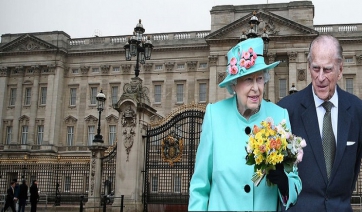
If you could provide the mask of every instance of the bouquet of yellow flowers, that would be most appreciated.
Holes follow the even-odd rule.
[[[265,175],[269,173],[269,170],[275,170],[277,164],[282,163],[286,172],[290,172],[293,171],[293,166],[302,161],[303,153],[303,149],[301,149],[307,145],[303,138],[293,135],[287,127],[285,119],[279,124],[275,126],[272,118],[268,117],[266,120],[261,122],[261,128],[255,125],[249,135],[249,140],[246,148],[247,154],[246,163],[249,165],[254,165],[254,175],[252,176],[252,180],[257,187]],[[269,181],[267,185],[272,185]]]

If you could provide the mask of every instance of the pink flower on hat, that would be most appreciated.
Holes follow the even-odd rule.
[[[232,59],[231,57],[230,64],[231,65],[236,65],[237,61],[237,60],[234,56]]]
[[[232,57],[229,63],[228,70],[228,72],[229,74],[234,75],[238,73],[238,67],[236,66],[237,62],[237,60],[234,56],[233,59]]]
[[[240,66],[245,68],[248,69],[254,65],[255,65],[255,62],[257,58],[257,54],[254,52],[253,48],[250,47],[247,52],[243,52],[242,54],[242,58],[240,60]]]
[[[243,55],[242,57],[247,60],[248,59],[250,58],[250,54],[247,50],[247,52],[243,52],[242,56]]]
[[[251,61],[249,60],[248,60],[245,62],[245,66],[243,66],[247,69],[249,69],[252,65]]]
[[[229,68],[229,74],[230,74],[234,75],[238,73],[238,69],[237,66],[234,65],[230,65]]]

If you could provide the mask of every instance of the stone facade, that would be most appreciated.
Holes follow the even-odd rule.
[[[116,110],[122,94],[127,93],[127,86],[134,76],[135,61],[126,61],[123,47],[129,36],[94,37],[73,39],[63,31],[46,32],[2,35],[0,46],[0,88],[1,92],[0,117],[0,156],[5,157],[27,154],[39,154],[91,155],[86,146],[92,145],[91,138],[96,132],[98,117],[97,105],[93,98],[101,89],[107,98],[101,118],[101,132],[107,145],[112,145],[110,138],[116,128],[113,142],[123,141],[122,120],[123,112]],[[164,117],[180,105],[195,103],[212,103],[230,96],[225,89],[218,88],[218,84],[224,79],[227,62],[226,54],[230,48],[237,44],[242,31],[249,28],[248,22],[255,10],[260,22],[259,33],[265,28],[271,39],[265,60],[269,63],[281,61],[280,65],[270,71],[271,78],[266,87],[265,98],[277,102],[287,94],[293,83],[299,91],[311,82],[306,63],[307,53],[311,40],[319,34],[331,34],[339,38],[344,49],[344,73],[338,85],[362,98],[362,75],[359,71],[362,67],[362,24],[354,24],[317,26],[313,25],[314,7],[311,1],[296,1],[290,3],[237,6],[216,6],[211,9],[211,31],[177,32],[150,34],[154,47],[151,59],[141,66],[140,75],[144,89],[149,98],[147,105],[157,111],[157,117]],[[122,156],[135,170],[141,164],[132,154],[143,154],[139,147]],[[128,197],[139,200],[140,188],[129,192]],[[126,152],[125,146],[119,151]],[[137,179],[142,180],[138,174]]]

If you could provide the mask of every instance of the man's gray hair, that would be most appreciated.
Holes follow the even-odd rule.
[[[310,45],[309,52],[307,58],[308,65],[310,65],[313,59],[312,50],[315,44],[320,43],[325,43],[331,41],[336,49],[336,59],[338,64],[341,64],[343,60],[343,49],[338,40],[338,39],[330,35],[320,35],[313,40]]]

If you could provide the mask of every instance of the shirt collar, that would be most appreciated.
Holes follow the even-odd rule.
[[[324,100],[320,99],[315,93],[313,87],[312,85],[312,88],[313,95],[315,106],[316,108],[321,107],[324,102]],[[338,108],[338,97],[337,88],[336,86],[334,94],[330,100],[328,101],[332,102],[334,107]]]

